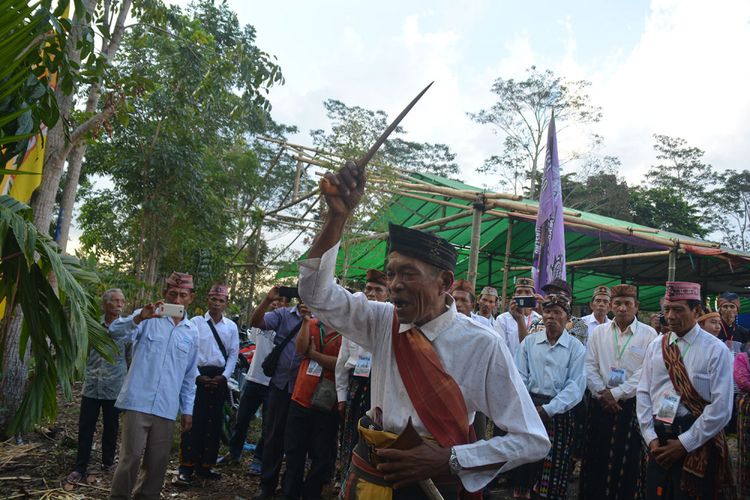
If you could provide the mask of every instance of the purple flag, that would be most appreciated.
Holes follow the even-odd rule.
[[[566,280],[566,268],[563,211],[559,164],[556,135],[554,111],[548,129],[548,137],[544,170],[539,198],[539,207],[536,224],[536,233],[532,269],[532,276],[538,289],[556,278]]]

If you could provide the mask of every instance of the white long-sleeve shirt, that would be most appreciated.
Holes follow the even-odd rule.
[[[525,385],[530,393],[548,396],[552,398],[550,402],[541,406],[550,417],[567,412],[575,407],[582,399],[586,385],[584,367],[585,348],[581,342],[564,330],[553,346],[550,344],[545,331],[543,330],[526,337],[522,343],[515,357],[515,363]]]
[[[609,388],[615,400],[629,399],[635,396],[647,347],[657,335],[654,329],[636,319],[622,332],[614,321],[596,327],[588,340],[586,358],[586,368],[587,386],[594,397],[598,397],[598,393]],[[619,368],[625,370],[625,381],[617,387],[609,387],[607,383],[610,377],[611,368]],[[618,343],[615,346],[615,337]]]
[[[518,324],[515,318],[508,312],[504,312],[498,316],[494,326],[495,330],[503,337],[509,349],[511,354],[514,358],[520,346],[521,342],[519,338]],[[541,320],[542,316],[536,312],[532,310],[529,315],[524,317],[524,321],[526,322],[527,334],[530,329],[532,324],[537,321]]]
[[[214,325],[227,353],[226,361],[207,322],[212,321],[208,312],[201,316],[195,316],[191,320],[196,326],[199,332],[198,339],[198,366],[224,366],[223,375],[227,380],[232,376],[238,359],[239,351],[239,337],[237,325],[231,320],[223,316],[221,320]]]
[[[457,313],[453,299],[446,295],[446,311],[420,328],[435,350],[445,370],[460,386],[468,411],[468,418],[471,423],[477,411],[489,417],[506,435],[454,447],[459,462],[465,469],[459,472],[459,477],[467,491],[478,491],[492,480],[499,472],[542,459],[548,452],[550,444],[546,431],[514,365],[504,341],[494,332]],[[300,263],[299,293],[305,303],[323,322],[372,353],[371,388],[371,406],[382,410],[383,430],[400,434],[411,417],[416,430],[422,435],[430,435],[417,413],[406,391],[397,366],[391,340],[394,309],[393,304],[370,301],[361,293],[351,294],[334,282],[334,271],[339,244],[335,244],[319,259],[309,259]],[[503,468],[482,471],[469,469],[504,462]],[[401,324],[398,333],[409,330],[413,325]]]
[[[733,403],[733,362],[731,353],[720,340],[703,330],[697,324],[680,339],[674,333],[670,334],[670,343],[676,342],[682,354],[684,364],[691,382],[701,397],[709,403],[700,416],[688,430],[677,436],[687,451],[691,452],[704,444],[723,429],[731,418]],[[647,444],[657,438],[653,420],[665,391],[674,391],[662,354],[661,335],[650,343],[647,349],[641,376],[637,391],[637,413],[642,435]],[[681,401],[677,411],[679,417],[690,413]]]
[[[345,337],[344,336],[338,355],[335,370],[335,380],[338,402],[346,402],[347,400],[351,373],[355,368],[360,357],[370,354],[359,345]]]

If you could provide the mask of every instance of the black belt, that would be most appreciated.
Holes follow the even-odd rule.
[[[198,366],[199,373],[204,376],[213,377],[218,375],[222,375],[224,371],[224,366]]]
[[[549,403],[552,401],[553,397],[545,395],[530,393],[531,398],[534,405],[537,406],[541,406]]]

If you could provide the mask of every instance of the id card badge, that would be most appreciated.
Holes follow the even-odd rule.
[[[618,386],[622,384],[626,379],[626,371],[622,368],[611,367],[609,375],[609,378],[607,383],[608,387],[613,388]]]
[[[308,375],[319,377],[322,375],[323,371],[323,367],[313,360],[310,360],[306,373]]]
[[[354,369],[353,375],[363,377],[369,377],[371,368],[371,354],[360,354]]]
[[[667,390],[663,395],[660,402],[656,416],[656,419],[669,424],[673,423],[676,416],[680,401],[680,396],[675,391]]]

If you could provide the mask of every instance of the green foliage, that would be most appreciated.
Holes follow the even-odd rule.
[[[83,230],[82,245],[84,253],[103,263],[108,273],[117,272],[139,290],[128,298],[137,301],[153,298],[164,276],[175,269],[196,275],[197,297],[202,301],[212,281],[229,279],[228,264],[252,224],[254,211],[272,206],[290,193],[294,173],[285,157],[269,173],[266,167],[276,152],[248,141],[253,134],[263,133],[278,136],[292,129],[275,124],[268,113],[270,106],[265,96],[270,86],[284,82],[279,67],[255,45],[255,32],[251,26],[242,26],[226,4],[203,0],[184,10],[174,5],[165,10],[163,27],[156,28],[146,21],[127,32],[113,67],[131,87],[133,96],[128,102],[128,119],[115,124],[111,136],[103,137],[89,146],[83,172],[107,176],[113,187],[85,193],[79,222]]]
[[[750,251],[750,197],[750,170],[738,171],[728,170],[716,176],[718,187],[707,194],[708,203],[714,207],[719,221],[718,228],[723,237],[724,243],[732,247],[745,251]]]
[[[26,0],[0,0],[0,146],[0,163],[4,164],[11,158],[26,150],[29,139],[38,133],[41,123],[51,127],[59,120],[59,113],[52,83],[52,74],[57,74],[58,84],[65,88],[70,87],[75,68],[70,65],[65,52],[66,35],[70,28],[70,22],[61,15],[68,2],[61,2],[56,10],[52,13],[50,0],[39,1],[30,3]]]
[[[388,116],[383,110],[372,111],[358,106],[348,106],[339,100],[329,99],[323,102],[330,123],[330,132],[319,129],[311,132],[314,145],[325,152],[330,152],[344,158],[356,159],[369,149],[390,123]],[[455,160],[456,156],[447,145],[415,142],[404,139],[405,130],[399,125],[380,149],[368,166],[368,175],[385,183],[381,188],[385,187],[398,177],[397,168],[429,173],[449,177],[455,176],[458,172],[458,166]],[[366,190],[365,198],[349,223],[356,225],[379,219],[373,216],[386,208],[390,202],[389,189]]]
[[[313,142],[320,149],[337,154],[346,158],[357,158],[367,150],[390,124],[389,116],[382,110],[373,111],[357,106],[348,106],[339,100],[329,99],[323,103],[331,123],[329,132],[320,129],[311,131]],[[441,144],[420,143],[407,140],[398,136],[406,134],[402,126],[398,126],[376,155],[372,162],[389,166],[450,177],[458,174],[458,166],[455,160],[455,155],[447,145]]]
[[[694,208],[686,201],[679,190],[671,186],[666,186],[651,188],[639,186],[630,190],[630,212],[633,222],[655,228],[680,234],[697,237],[705,237],[710,231],[701,216],[696,213]]]
[[[497,97],[497,101],[490,108],[467,114],[477,123],[491,125],[503,138],[503,153],[490,158],[479,171],[484,173],[499,171],[506,182],[510,177],[514,186],[518,171],[525,172],[530,198],[536,197],[536,178],[539,160],[546,146],[546,130],[554,110],[558,131],[566,124],[580,124],[598,122],[601,118],[601,109],[590,104],[586,90],[590,83],[586,81],[571,81],[555,75],[551,70],[540,71],[534,65],[527,70],[528,76],[523,80],[497,78],[490,89]]]
[[[20,341],[20,353],[25,352],[27,344],[31,346],[32,363],[28,389],[17,413],[13,416],[6,434],[25,430],[44,419],[54,419],[57,407],[56,393],[58,385],[66,397],[71,397],[71,381],[84,370],[88,348],[92,347],[109,358],[115,347],[99,322],[98,301],[81,284],[94,285],[97,281],[96,274],[84,270],[76,259],[59,254],[56,246],[47,235],[39,232],[31,221],[31,211],[29,207],[7,196],[0,196],[0,238],[3,242],[2,251],[0,290],[0,301],[6,300],[5,314],[2,321],[0,346],[4,353],[13,309],[18,306],[24,313]],[[53,289],[48,280],[50,274],[56,279],[57,291]]]

